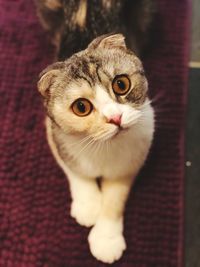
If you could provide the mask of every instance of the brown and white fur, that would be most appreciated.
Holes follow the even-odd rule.
[[[55,63],[42,72],[38,85],[39,90],[43,97],[48,116],[46,122],[48,141],[54,156],[68,178],[72,197],[71,216],[80,224],[88,227],[93,226],[89,234],[88,239],[90,250],[94,257],[106,263],[112,263],[120,258],[127,246],[123,234],[123,216],[126,201],[136,176],[146,159],[152,141],[154,129],[154,113],[147,95],[148,85],[141,62],[134,53],[127,49],[123,35],[115,34],[116,35],[102,36],[97,38],[84,50],[64,61]],[[112,83],[115,76],[123,74],[128,75],[131,85],[130,90],[124,96],[118,96],[113,92]],[[92,103],[93,109],[88,116],[80,117],[73,113],[71,106],[77,98],[86,98]],[[120,127],[114,123],[110,118],[121,115]],[[101,176],[101,184],[96,183]]]

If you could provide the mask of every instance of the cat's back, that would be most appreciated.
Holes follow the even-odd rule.
[[[52,35],[53,40],[56,44],[58,48],[58,58],[61,60],[65,59],[77,52],[86,48],[89,43],[95,38],[100,35],[115,32],[121,32],[126,36],[126,40],[131,49],[138,53],[142,51],[147,42],[150,28],[152,21],[155,8],[153,0],[95,0],[91,1],[87,0],[54,0],[50,1],[46,0],[35,0],[37,5],[38,13],[41,21],[43,25]]]

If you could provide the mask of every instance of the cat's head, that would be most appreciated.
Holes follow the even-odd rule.
[[[100,36],[90,43],[87,49],[76,54],[63,62],[57,62],[46,68],[41,74],[38,84],[38,88],[43,97],[47,112],[50,117],[65,133],[70,134],[84,136],[89,136],[95,140],[107,140],[136,125],[142,117],[146,99],[147,99],[147,90],[148,86],[141,62],[134,53],[127,49],[122,33],[108,36]]]

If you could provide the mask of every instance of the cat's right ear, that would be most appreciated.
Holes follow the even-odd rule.
[[[88,49],[105,48],[110,49],[117,48],[122,49],[126,49],[126,47],[125,38],[123,34],[119,33],[117,34],[107,34],[100,36],[96,38],[89,44]]]
[[[57,62],[49,66],[41,72],[39,76],[39,80],[37,84],[38,89],[42,96],[46,98],[50,96],[50,90],[56,79],[59,75],[61,71],[64,67],[64,63],[62,62]]]

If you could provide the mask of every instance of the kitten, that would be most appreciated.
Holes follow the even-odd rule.
[[[57,161],[68,177],[72,196],[71,214],[82,226],[93,226],[88,238],[91,252],[96,258],[104,262],[111,263],[121,257],[123,251],[126,247],[123,235],[123,218],[124,206],[135,177],[146,159],[152,140],[154,128],[154,119],[153,110],[147,96],[147,83],[141,62],[125,45],[124,37],[120,34],[97,38],[89,45],[87,49],[76,54],[62,62],[55,63],[43,72],[38,84],[39,91],[43,96],[48,115],[46,123],[49,144]],[[96,177],[102,177],[101,189],[97,186]]]
[[[126,201],[132,185],[138,172],[146,159],[152,141],[154,129],[154,113],[147,95],[148,85],[141,62],[134,52],[128,49],[122,34],[111,34],[97,37],[88,45],[86,49],[75,53],[71,47],[64,54],[73,54],[66,59],[55,63],[48,67],[41,73],[38,88],[43,97],[47,115],[46,124],[48,141],[53,154],[58,163],[68,178],[72,197],[71,216],[80,224],[88,227],[93,226],[89,234],[88,239],[90,250],[93,256],[104,263],[112,263],[120,258],[126,248],[126,244],[123,234],[123,215]],[[96,183],[101,176],[101,184]],[[107,7],[109,1],[103,1]],[[62,51],[62,41],[60,45]]]

